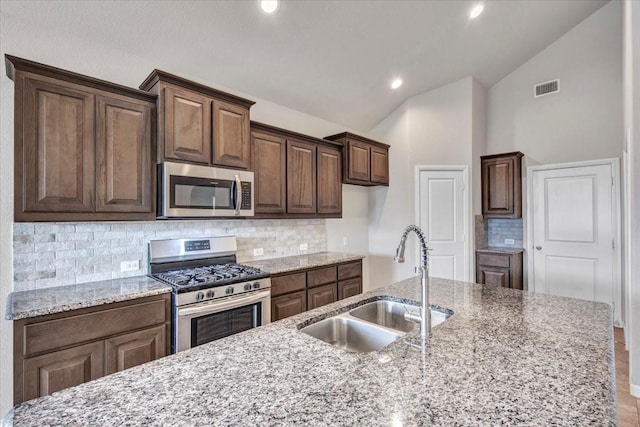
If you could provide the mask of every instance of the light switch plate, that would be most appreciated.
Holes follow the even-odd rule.
[[[348,244],[348,237],[344,236],[346,237],[343,237],[343,246],[347,246]]]
[[[139,269],[139,260],[133,260],[129,261],[122,261],[121,264],[121,272],[132,271],[140,270]]]
[[[307,243],[303,243],[301,244],[300,245],[300,251],[307,251],[308,249],[308,245]]]
[[[515,240],[514,239],[510,239],[506,238],[505,240],[504,238],[504,243],[508,245],[513,245],[515,244]]]
[[[253,255],[256,256],[260,256],[264,254],[263,248],[255,248],[253,251]]]

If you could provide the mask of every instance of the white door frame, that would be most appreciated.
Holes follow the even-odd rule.
[[[414,200],[415,210],[414,223],[418,225],[420,217],[420,172],[425,171],[433,172],[436,171],[459,171],[463,172],[463,194],[464,205],[463,209],[464,227],[464,246],[465,250],[464,265],[464,269],[466,280],[475,283],[473,276],[473,266],[471,260],[473,260],[473,247],[470,243],[471,238],[469,230],[472,230],[472,219],[470,213],[470,208],[472,201],[472,197],[469,176],[469,166],[465,165],[448,165],[444,166],[428,165],[419,165],[415,167],[415,196]]]
[[[621,268],[621,218],[620,213],[621,205],[620,182],[620,158],[609,158],[604,159],[566,163],[562,163],[531,166],[527,167],[527,231],[526,236],[525,249],[529,249],[529,254],[533,254],[533,177],[534,172],[539,171],[570,168],[607,165],[611,167],[612,175],[612,226],[614,243],[613,264],[613,293],[614,291],[613,301],[615,306],[614,319],[616,325],[622,325],[622,313],[623,309],[621,299],[622,295]],[[534,266],[533,255],[527,256],[529,292],[532,292],[534,287]]]

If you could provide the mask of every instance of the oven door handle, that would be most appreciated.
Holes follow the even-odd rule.
[[[211,312],[212,307],[215,307],[215,312],[223,311],[229,309],[251,304],[270,297],[270,290],[262,291],[245,296],[232,297],[228,300],[215,300],[197,307],[178,309],[178,315],[179,317],[195,315],[205,312]]]

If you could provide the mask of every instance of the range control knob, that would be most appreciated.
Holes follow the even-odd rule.
[[[197,301],[199,301],[203,300],[205,296],[203,292],[198,292],[195,297]]]
[[[248,283],[244,285],[244,289],[245,291],[249,291],[253,288],[252,287],[250,283]]]
[[[208,290],[206,294],[207,298],[213,298],[215,294],[213,290]]]
[[[228,287],[228,289],[227,287],[225,291],[226,293],[227,294],[233,294],[234,292],[234,288],[232,287]]]
[[[256,281],[256,282],[253,283],[253,288],[255,289],[259,289],[260,287],[260,283]]]

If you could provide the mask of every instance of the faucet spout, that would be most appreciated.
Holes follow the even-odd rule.
[[[420,312],[420,332],[422,337],[426,337],[430,334],[431,324],[431,316],[429,304],[429,285],[428,262],[428,252],[427,241],[421,229],[415,225],[409,225],[404,231],[401,237],[400,244],[396,250],[396,254],[394,258],[394,262],[402,263],[405,261],[404,254],[407,237],[410,232],[414,232],[417,236],[419,240],[421,252],[421,265],[417,268],[421,275],[422,304]]]

